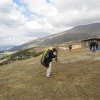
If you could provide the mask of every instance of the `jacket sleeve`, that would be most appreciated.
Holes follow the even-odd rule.
[[[56,54],[55,56],[51,50],[49,53],[50,58],[55,58],[56,56]]]

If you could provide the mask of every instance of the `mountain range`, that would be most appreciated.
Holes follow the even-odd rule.
[[[0,51],[9,50],[15,47],[15,45],[0,45]]]
[[[58,44],[70,41],[79,40],[90,38],[95,37],[100,37],[100,23],[91,23],[93,24],[81,25],[74,27],[73,28],[57,34],[52,35],[42,38],[41,38],[31,41],[19,46],[17,46],[7,51],[13,51],[20,50],[26,48],[34,47],[36,46],[45,45]]]

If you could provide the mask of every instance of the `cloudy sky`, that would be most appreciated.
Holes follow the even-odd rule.
[[[100,1],[98,0],[0,0],[0,45],[7,44],[19,45],[35,39],[62,32],[71,28],[78,25],[87,24],[98,22],[100,22]]]

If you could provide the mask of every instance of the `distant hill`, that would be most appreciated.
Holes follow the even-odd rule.
[[[0,45],[0,50],[1,52],[7,50],[11,49],[15,47],[15,45]]]
[[[24,44],[19,46],[17,46],[9,50],[10,51],[14,51],[22,49],[36,46],[43,45],[57,44],[70,41],[79,40],[85,39],[93,37],[100,37],[100,23],[95,23],[91,24],[85,25],[80,25],[73,28],[60,33],[56,34],[46,37],[37,39]]]

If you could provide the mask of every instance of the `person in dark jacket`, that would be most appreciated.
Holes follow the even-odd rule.
[[[49,55],[48,58],[44,59],[46,60],[44,61],[47,67],[46,77],[50,77],[51,70],[52,66],[52,59],[57,57],[55,56],[57,55],[52,54],[58,50],[55,48],[51,48],[53,49],[49,51]]]
[[[98,50],[98,42],[96,42],[96,50]]]
[[[95,39],[92,43],[92,52],[95,52],[96,48],[96,43]]]
[[[72,48],[72,45],[69,45],[69,49],[71,52]]]
[[[92,40],[90,43],[90,52],[92,49]]]

